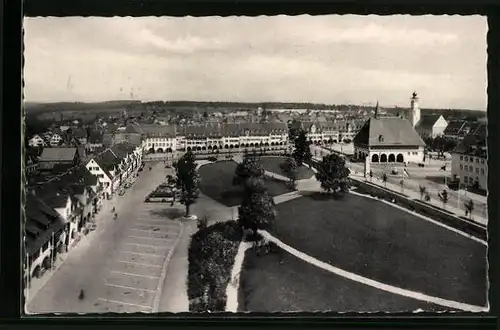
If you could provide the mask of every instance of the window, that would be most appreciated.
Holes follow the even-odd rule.
[[[460,165],[460,170],[463,170],[463,165]]]
[[[479,168],[476,168],[475,170],[476,174],[479,174]]]
[[[476,158],[476,163],[479,164],[479,158]]]
[[[481,168],[481,175],[485,176],[483,175],[485,175],[485,171],[484,168]]]
[[[467,183],[468,181],[468,176],[464,176],[464,182]]]
[[[469,172],[473,172],[473,168],[471,165],[469,168]]]
[[[484,164],[485,162],[485,160],[483,159],[481,159],[481,164]]]
[[[474,158],[472,157],[470,157],[470,162],[473,162],[474,160]]]
[[[409,155],[412,153],[408,152],[406,153]]]
[[[463,156],[461,154],[460,158],[461,162],[463,160]]]
[[[464,167],[465,172],[466,171],[468,171],[468,167],[466,164]]]
[[[466,161],[468,161],[468,157],[466,155],[464,159]]]

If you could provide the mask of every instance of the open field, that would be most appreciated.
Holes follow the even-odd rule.
[[[280,164],[284,162],[287,159],[284,157],[269,156],[265,156],[260,158],[259,162],[260,162],[266,171],[272,172],[278,174],[283,175],[282,170],[281,172]],[[314,172],[310,169],[304,166],[299,166],[297,174],[297,180],[309,179],[314,176]]]
[[[486,276],[486,246],[386,204],[366,198],[349,194],[340,200],[326,199],[318,194],[314,194],[277,205],[278,214],[274,234],[285,243],[313,257],[337,267],[383,283],[445,299],[477,305],[485,305],[487,285]]]
[[[214,163],[201,166],[199,170],[201,180],[200,189],[203,193],[217,201],[229,207],[241,204],[243,189],[241,186],[237,186],[233,185],[233,179],[235,170],[237,163],[233,161],[222,161],[220,162]],[[284,182],[272,180],[266,180],[266,186],[271,196],[277,196],[289,192],[290,190]]]
[[[386,292],[345,278],[314,266],[276,247],[277,251],[268,255],[258,256],[251,250],[247,250],[240,280],[240,286],[238,297],[240,311],[263,312],[292,311],[327,311],[346,312],[350,311],[363,312],[375,312],[379,311],[392,312],[413,311],[420,309],[427,311],[438,311],[449,310],[447,308]]]

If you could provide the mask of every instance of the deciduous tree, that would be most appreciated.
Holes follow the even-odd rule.
[[[238,210],[239,216],[238,221],[242,228],[252,230],[255,238],[257,235],[257,229],[267,229],[271,226],[276,215],[274,199],[265,191],[262,192],[252,192],[247,194]]]
[[[295,189],[298,172],[298,167],[297,163],[294,158],[293,158],[288,157],[281,165],[280,163],[280,168],[283,173],[290,181],[290,185]]]
[[[298,166],[302,165],[304,163],[308,163],[312,158],[309,141],[307,140],[307,136],[305,131],[304,130],[300,130],[294,142],[295,149],[294,150],[292,154],[293,157],[296,161]]]
[[[179,189],[180,194],[180,198],[179,202],[186,206],[186,210],[185,217],[189,216],[190,206],[195,203],[198,197],[199,193],[199,172],[198,174],[195,158],[192,152],[188,151],[175,163],[176,177],[176,181],[177,189]]]
[[[470,218],[472,217],[472,213],[474,209],[474,203],[472,199],[469,199],[468,201],[464,203],[465,209]]]
[[[332,192],[338,195],[342,195],[348,191],[350,187],[350,182],[349,178],[350,170],[346,166],[345,161],[343,157],[333,153],[332,154],[325,156],[319,164],[317,169],[316,178],[321,184],[321,188],[328,192]]]
[[[441,191],[443,192],[438,193],[438,196],[441,201],[443,205],[443,208],[445,208],[445,206],[447,203],[449,198],[448,194],[446,190]]]

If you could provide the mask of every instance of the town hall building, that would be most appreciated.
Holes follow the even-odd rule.
[[[415,128],[420,119],[420,111],[417,94],[414,92],[411,99],[411,111],[409,119],[401,117],[383,117],[378,115],[378,102],[376,107],[374,116],[368,119],[363,126],[354,139],[354,154],[357,159],[364,160],[368,157],[371,163],[421,163],[424,159],[424,153],[425,143],[417,132]]]

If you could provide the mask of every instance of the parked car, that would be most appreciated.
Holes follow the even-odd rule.
[[[125,194],[125,190],[123,189],[122,188],[119,192],[119,196],[123,196]]]

